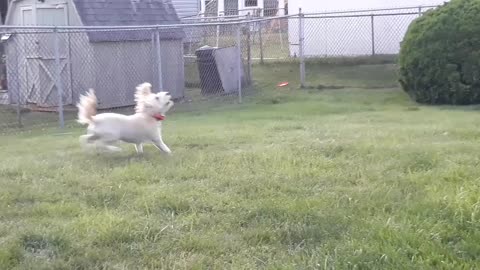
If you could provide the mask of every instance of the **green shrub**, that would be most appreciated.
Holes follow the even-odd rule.
[[[452,104],[463,105],[480,103],[480,0],[453,0],[436,9],[429,11],[412,23],[409,28],[402,44],[399,58],[400,74],[400,85],[416,102],[430,104]]]

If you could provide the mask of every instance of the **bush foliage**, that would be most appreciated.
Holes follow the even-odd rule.
[[[480,103],[480,0],[453,0],[438,8],[427,12],[411,24],[402,43],[399,59],[400,73],[400,82],[404,90],[417,102],[428,104],[450,104],[463,105]]]

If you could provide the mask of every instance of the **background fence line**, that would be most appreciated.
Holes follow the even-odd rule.
[[[187,107],[199,110],[224,104],[243,102],[247,96],[255,100],[255,94],[276,87],[272,82],[282,80],[274,69],[287,69],[295,71],[294,83],[303,88],[309,85],[309,66],[313,60],[367,57],[386,57],[392,60],[398,53],[403,36],[411,22],[434,6],[409,8],[313,13],[303,13],[274,17],[256,17],[248,13],[246,17],[217,18],[207,22],[192,23],[195,19],[184,20],[181,25],[167,25],[115,27],[41,26],[0,26],[6,70],[7,88],[0,91],[0,133],[15,131],[21,127],[30,128],[56,123],[62,128],[69,125],[75,117],[76,110],[75,105],[80,95],[90,88],[97,90],[100,110],[130,113],[133,105],[133,92],[136,85],[145,81],[151,82],[156,90],[163,89],[170,91],[179,103],[178,107]]]

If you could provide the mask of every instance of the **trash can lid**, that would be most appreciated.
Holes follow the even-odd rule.
[[[206,46],[203,46],[197,49],[196,51],[207,50],[214,50],[219,48],[217,47],[212,47],[208,45],[204,45]]]

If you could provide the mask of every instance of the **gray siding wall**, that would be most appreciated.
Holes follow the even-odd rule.
[[[185,67],[184,62],[184,57],[183,44],[181,40],[172,40],[170,41],[161,41],[161,49],[162,71],[162,75],[164,87],[164,91],[170,92],[173,98],[184,98],[185,82],[185,76],[184,71]],[[153,81],[154,86],[157,81]]]
[[[151,41],[135,42],[114,42],[92,43],[88,46],[74,48],[86,54],[83,55],[72,51],[72,77],[75,96],[74,100],[78,100],[78,95],[90,88],[94,88],[99,101],[99,108],[110,108],[134,105],[134,92],[137,85],[144,82],[151,82],[156,93],[161,90],[169,91],[174,98],[182,98],[184,94],[184,81],[183,48],[181,40],[175,40],[169,41],[161,40],[162,74],[164,89],[159,89],[158,82],[158,71],[156,61],[156,53]]]
[[[96,71],[93,84],[96,89],[97,96],[99,100],[99,108],[105,108],[118,107],[134,105],[134,97],[135,87],[139,84],[145,82],[153,82],[154,78],[153,61],[152,42],[106,42],[102,43],[96,43],[92,44],[95,62],[90,68]]]
[[[69,51],[71,75],[72,95],[72,101],[75,105],[79,100],[79,95],[84,93],[91,88],[99,92],[101,91],[95,83],[95,79],[97,75],[95,55],[93,48],[90,44],[86,32],[78,32],[76,33],[69,33],[70,46]]]

